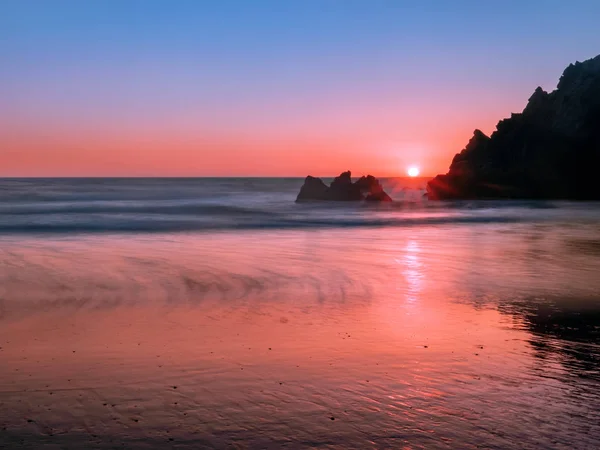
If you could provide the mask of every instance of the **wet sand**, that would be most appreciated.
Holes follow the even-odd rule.
[[[567,235],[532,226],[520,229],[496,225],[473,230],[462,226],[423,230],[382,230],[222,234],[176,235],[135,238],[114,236],[4,241],[1,248],[2,278],[0,329],[0,446],[4,448],[252,448],[592,448],[600,445],[600,283],[592,276],[600,267],[597,256],[574,251],[569,241],[588,242],[591,238],[580,230]]]

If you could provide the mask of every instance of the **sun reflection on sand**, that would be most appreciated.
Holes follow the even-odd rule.
[[[0,246],[2,307],[7,311],[0,318],[0,428],[11,429],[18,443],[22,432],[41,440],[55,439],[70,448],[67,430],[84,429],[83,442],[100,434],[106,442],[135,442],[140,439],[181,439],[181,448],[225,447],[237,440],[252,441],[258,447],[285,447],[292,426],[300,443],[341,441],[345,448],[366,448],[375,440],[387,449],[410,444],[431,449],[432,438],[456,447],[477,432],[486,446],[506,449],[506,440],[494,432],[499,429],[514,442],[553,444],[542,434],[529,437],[539,414],[557,430],[552,437],[567,444],[575,428],[590,449],[597,416],[588,405],[598,400],[595,328],[582,330],[574,315],[586,310],[580,305],[557,315],[556,304],[519,298],[525,285],[539,293],[542,287],[573,295],[583,268],[565,262],[571,253],[561,252],[562,264],[557,271],[552,260],[537,260],[553,277],[542,285],[526,270],[500,271],[510,263],[530,260],[522,236],[483,227],[476,241],[468,227],[414,229],[262,233],[171,235],[168,239],[100,237],[54,242],[45,238]],[[595,323],[598,305],[589,304],[585,322]],[[590,420],[571,423],[573,414],[590,415]],[[504,252],[474,251],[474,247],[486,250],[493,244]],[[590,274],[597,268],[598,260],[588,259]],[[400,439],[403,430],[417,430]],[[599,286],[588,280],[586,289]]]
[[[420,250],[418,240],[410,239],[405,246],[403,255],[401,261],[404,267],[403,274],[407,284],[405,291],[406,302],[410,304],[417,303],[419,295],[422,290],[422,286],[425,275],[423,268],[423,264],[420,260],[419,254]]]

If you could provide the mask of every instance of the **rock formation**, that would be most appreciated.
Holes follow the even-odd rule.
[[[383,188],[377,179],[371,175],[361,177],[360,179],[353,183],[351,177],[351,171],[344,172],[334,179],[329,187],[320,179],[308,175],[297,197],[296,202],[309,201],[359,201],[364,200],[378,202],[388,202],[392,200]]]
[[[596,200],[600,199],[600,179],[597,174],[600,167],[600,55],[592,59],[569,65],[561,77],[556,90],[549,94],[539,87],[535,90],[523,112],[500,121],[490,138],[477,129],[467,145],[452,161],[448,173],[436,177],[427,184],[428,199],[526,198]]]

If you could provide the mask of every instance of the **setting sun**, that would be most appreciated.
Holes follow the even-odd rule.
[[[420,172],[419,168],[415,166],[412,166],[408,168],[407,171],[408,176],[413,177],[417,177],[420,173]]]

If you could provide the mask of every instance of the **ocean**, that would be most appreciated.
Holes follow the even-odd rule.
[[[600,203],[555,201],[481,201],[435,202],[424,199],[426,179],[389,178],[382,181],[394,204],[294,203],[303,178],[203,178],[191,179],[0,179],[0,447],[13,448],[354,448],[552,448],[600,448]]]

